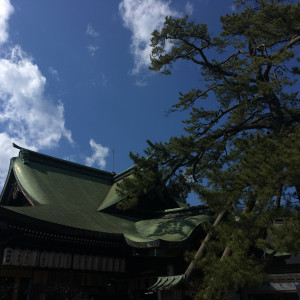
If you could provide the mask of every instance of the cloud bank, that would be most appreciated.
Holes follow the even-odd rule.
[[[45,89],[46,79],[39,70],[39,68],[20,46],[16,45],[7,50],[2,49],[1,45],[7,41],[9,37],[8,30],[8,23],[9,17],[14,10],[9,0],[0,0],[0,48],[1,52],[0,61],[0,164],[0,188],[3,184],[5,179],[10,158],[16,155],[18,151],[11,146],[13,142],[36,151],[42,149],[56,147],[63,136],[72,144],[72,138],[70,130],[66,129],[64,115],[64,108],[62,103],[54,103],[45,96]]]
[[[154,0],[123,0],[119,5],[119,9],[123,22],[124,26],[132,32],[130,50],[134,59],[134,67],[132,71],[133,74],[137,74],[144,68],[149,66],[151,49],[150,44],[151,33],[156,29],[160,29],[163,25],[166,16],[179,16],[180,13],[170,8],[170,1]]]

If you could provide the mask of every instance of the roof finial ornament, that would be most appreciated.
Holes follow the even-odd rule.
[[[18,144],[13,143],[13,147],[18,149],[22,149],[23,148],[17,145]]]
[[[14,143],[13,142],[13,147],[14,147],[20,150],[19,152],[19,156],[22,160],[25,165],[28,165],[29,163],[29,152],[28,150],[21,147]]]

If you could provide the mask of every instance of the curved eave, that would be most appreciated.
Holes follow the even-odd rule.
[[[125,242],[123,236],[123,232],[126,228],[127,227],[120,224],[119,228],[115,227],[110,230],[106,230],[102,228],[83,227],[74,226],[70,226],[69,222],[61,223],[57,222],[53,222],[44,218],[39,217],[39,219],[31,214],[25,212],[20,208],[12,207],[0,206],[0,217],[5,220],[11,223],[19,224],[23,224],[29,227],[37,228],[40,230],[50,230],[66,234],[86,236],[98,238],[104,238],[117,240]],[[116,223],[115,219],[110,221],[110,223],[106,223],[108,228],[112,223]],[[134,231],[134,224],[127,224]],[[130,231],[130,228],[128,229],[126,230]]]
[[[2,201],[9,195],[6,195],[10,192],[10,188],[11,184],[13,184],[15,180],[13,169],[13,163],[16,158],[14,157],[15,158],[11,158],[7,176],[1,193],[0,200],[0,204],[4,202]]]
[[[124,237],[126,242],[128,246],[135,248],[143,249],[147,248],[177,248],[177,249],[181,248],[185,248],[186,244],[189,239],[189,238],[183,241],[172,241],[172,242],[161,239],[151,240],[147,239],[143,239],[143,238],[130,235],[124,233]]]
[[[35,198],[30,195],[23,186],[15,172],[14,168],[12,168],[13,176],[14,174],[14,179],[18,186],[24,196],[31,204],[31,205],[36,206],[40,205],[41,203],[35,200]]]
[[[181,275],[170,276],[162,277],[158,277],[157,281],[152,286],[148,288],[148,290],[153,291],[163,290],[167,290],[175,288],[180,285],[183,285],[187,287],[189,286],[185,278],[186,278],[185,274],[181,274]]]
[[[211,217],[207,215],[195,215],[193,216],[186,216],[152,219],[139,221],[134,224],[139,235],[133,234],[124,234],[127,244],[133,247],[140,248],[151,248],[163,246],[168,247],[183,247],[193,234],[200,229],[201,229],[201,225],[205,222],[211,222]]]
[[[171,239],[164,236],[163,235],[154,239],[147,237],[141,232],[137,231],[135,222],[118,217],[99,212],[95,212],[96,219],[90,218],[91,222],[85,224],[89,226],[78,224],[81,215],[76,215],[72,223],[70,220],[63,218],[64,214],[65,213],[61,212],[61,217],[55,209],[54,213],[58,219],[54,222],[53,217],[50,212],[47,213],[48,219],[46,215],[40,211],[45,210],[48,205],[42,205],[44,206],[30,207],[6,207],[0,206],[0,215],[5,216],[9,219],[15,222],[20,222],[31,226],[51,229],[70,234],[79,234],[102,238],[121,240],[125,241],[128,246],[136,248],[156,248],[160,247],[169,248],[183,248],[193,233],[200,227],[203,222],[208,221],[204,219],[195,226],[190,228],[190,232],[184,236]],[[160,218],[155,221],[159,222]]]

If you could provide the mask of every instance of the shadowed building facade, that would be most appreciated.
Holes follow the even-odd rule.
[[[184,251],[196,248],[204,234],[201,224],[210,221],[211,217],[205,206],[188,207],[183,203],[167,197],[163,199],[159,198],[159,194],[154,190],[133,209],[125,211],[118,209],[118,204],[123,200],[116,191],[117,185],[124,177],[131,176],[133,169],[117,174],[103,171],[51,157],[15,146],[20,149],[19,157],[12,158],[6,182],[1,195],[0,204],[1,263],[0,272],[0,293],[9,299],[157,299],[157,295],[147,289],[156,282],[158,276],[171,276],[184,273],[187,264],[183,259]],[[170,290],[164,297],[172,299],[183,299],[184,289]]]

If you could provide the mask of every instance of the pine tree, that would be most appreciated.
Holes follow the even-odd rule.
[[[167,17],[162,30],[153,32],[151,42],[152,49],[150,69],[167,75],[171,74],[173,64],[182,60],[199,66],[202,78],[207,82],[205,87],[197,87],[180,96],[179,101],[172,106],[172,111],[189,111],[189,119],[184,121],[186,135],[173,137],[165,143],[150,143],[145,152],[145,156],[130,154],[137,167],[135,177],[127,180],[120,186],[120,192],[128,197],[127,206],[134,205],[142,195],[159,185],[162,189],[170,183],[173,188],[177,182],[182,195],[192,191],[198,194],[201,202],[206,203],[216,215],[226,209],[226,221],[213,229],[213,237],[207,245],[206,254],[196,263],[204,274],[199,295],[209,299],[220,299],[227,289],[258,284],[263,278],[264,266],[253,253],[267,247],[263,234],[267,229],[272,231],[274,250],[295,253],[300,251],[300,222],[299,213],[300,189],[300,105],[297,88],[297,77],[300,73],[299,62],[296,51],[300,44],[300,4],[294,1],[272,0],[236,0],[238,11],[221,17],[222,29],[220,36],[211,36],[206,25],[197,23],[186,17],[181,18]],[[206,110],[203,103],[212,99],[217,103],[215,110]],[[273,226],[275,218],[282,218],[286,220],[281,228]],[[225,248],[227,253],[220,259]]]

